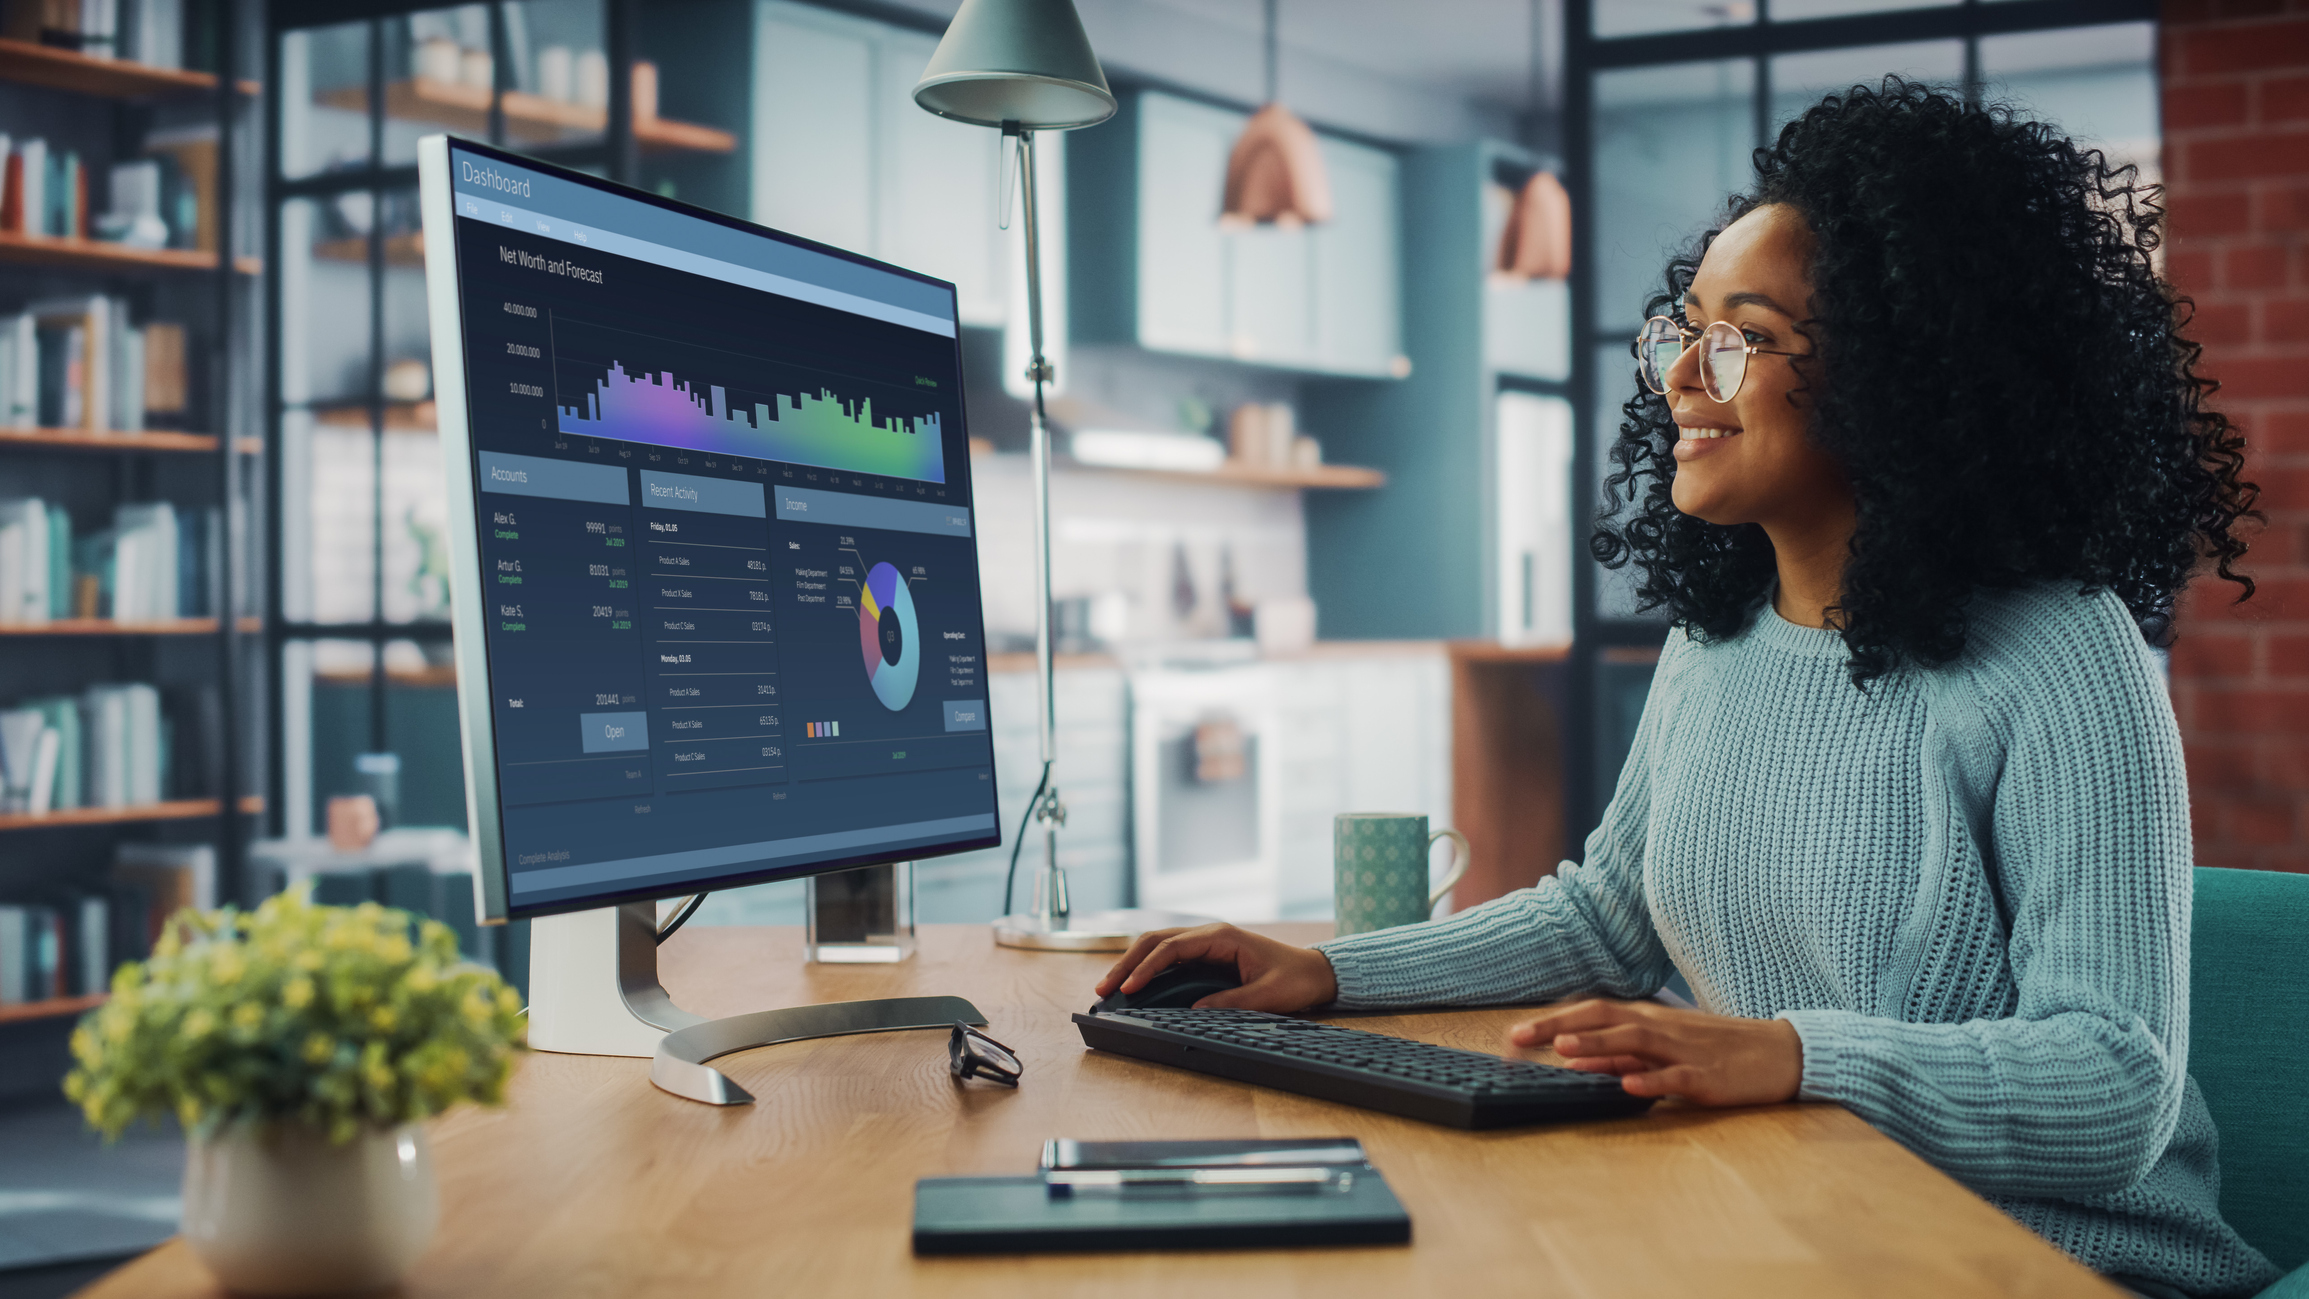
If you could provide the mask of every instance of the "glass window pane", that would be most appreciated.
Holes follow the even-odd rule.
[[[465,828],[467,824],[461,746],[456,696],[456,673],[448,640],[423,643],[401,639],[382,647],[386,677],[386,747],[401,757],[396,825]]]
[[[281,649],[284,833],[294,839],[325,831],[325,803],[330,796],[356,792],[353,755],[374,749],[369,691],[376,647],[360,640],[288,641]]]
[[[2147,182],[2158,180],[2161,137],[2155,64],[2155,31],[2153,23],[2143,22],[1982,38],[1979,52],[1986,99],[2011,103],[2029,115],[2056,122],[2081,143],[2105,150],[2113,165],[2139,164]]]
[[[1745,187],[1752,178],[1754,64],[1737,59],[1605,72],[1596,77],[1594,132],[1597,285],[1594,326],[1633,333],[1641,324],[1645,299],[1659,287],[1667,256],[1705,226],[1731,193]]]
[[[1601,38],[1753,24],[1757,7],[1753,0],[1606,0],[1593,6],[1592,27],[1594,36]]]
[[[503,109],[509,146],[519,148],[600,140],[606,134],[608,78],[604,50],[606,20],[602,0],[530,0],[505,6],[508,71]]]
[[[279,98],[281,175],[291,179],[366,164],[369,152],[368,24],[354,23],[332,27],[285,33],[281,45],[283,87]]]
[[[445,620],[449,617],[447,499],[438,438],[428,431],[388,428],[383,441],[382,491],[383,619],[394,622]]]
[[[370,622],[375,610],[377,444],[365,411],[348,407],[319,411],[285,411],[282,422],[282,490],[281,495],[283,616],[291,622]]]
[[[1959,38],[1831,50],[1774,56],[1770,70],[1774,132],[1830,93],[1845,90],[1856,84],[1874,86],[1889,74],[1953,86],[1961,84],[1964,71],[1964,44]]]
[[[374,196],[365,190],[318,199],[292,199],[282,205],[280,287],[282,319],[279,346],[281,396],[290,405],[366,403],[370,378],[370,298],[367,238],[375,216]]]
[[[1924,8],[1955,7],[1964,0],[1771,0],[1771,20],[1775,22],[1858,15]]]
[[[487,5],[470,5],[406,15],[383,23],[386,91],[383,161],[389,166],[414,163],[416,141],[422,136],[446,130],[481,139],[488,139],[488,116],[496,80]]]

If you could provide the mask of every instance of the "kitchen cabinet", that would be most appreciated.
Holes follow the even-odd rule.
[[[1319,137],[1334,193],[1335,218],[1318,226],[1224,229],[1218,224],[1227,160],[1247,114],[1151,90],[1126,97],[1115,121],[1077,135],[1070,152],[1074,331],[1084,341],[1135,343],[1151,350],[1218,357],[1318,374],[1366,377],[1402,377],[1400,176],[1394,153],[1333,137]]]
[[[762,0],[757,15],[752,219],[761,223],[954,282],[964,325],[1000,326],[1009,315],[1009,243],[1017,234],[998,229],[998,132],[932,116],[914,104],[911,92],[938,43],[934,36],[780,0]]]

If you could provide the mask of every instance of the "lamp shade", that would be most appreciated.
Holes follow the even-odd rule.
[[[1117,103],[1070,0],[964,0],[912,93],[919,106],[934,114],[977,125],[996,127],[1013,122],[1028,130],[1061,130],[1094,125],[1114,115]]]
[[[1570,273],[1572,253],[1571,204],[1567,193],[1558,178],[1545,171],[1533,174],[1515,198],[1498,247],[1495,268],[1499,273],[1520,278],[1565,279]]]
[[[1269,102],[1250,117],[1230,154],[1223,191],[1221,225],[1232,227],[1259,224],[1291,226],[1328,222],[1333,214],[1332,194],[1318,139],[1309,126],[1279,103]]]

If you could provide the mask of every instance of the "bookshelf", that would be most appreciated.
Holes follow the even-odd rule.
[[[32,1002],[0,1005],[0,1024],[80,1015],[103,1004],[107,997],[105,993],[91,993],[82,995],[50,999]]]
[[[1328,490],[1369,490],[1385,486],[1388,477],[1381,470],[1349,465],[1322,465],[1308,468],[1255,466],[1229,461],[1210,471],[1127,468],[1079,464],[1071,466],[1090,471],[1122,473],[1136,476],[1211,485],[1265,488]]]
[[[92,239],[37,236],[0,230],[0,262],[26,266],[117,274],[132,274],[142,272],[215,272],[220,264],[218,254],[191,249],[143,249]],[[244,276],[261,274],[261,259],[248,256],[235,257],[235,270]]]
[[[223,801],[218,799],[179,799],[113,808],[71,808],[39,814],[10,813],[0,815],[0,832],[84,826],[118,825],[141,822],[197,820],[216,817],[223,811]],[[239,800],[243,814],[262,813],[264,806],[262,796],[245,795]]]
[[[125,453],[161,452],[214,453],[220,444],[215,436],[172,432],[95,432],[79,429],[37,429],[0,429],[0,455],[14,447]]]
[[[457,134],[485,137],[489,129],[491,90],[464,84],[415,77],[390,83],[384,88],[387,118],[432,124]],[[508,143],[517,147],[554,144],[576,137],[599,135],[608,130],[608,110],[507,89],[500,103]],[[635,113],[632,122],[633,139],[642,149],[729,154],[737,150],[737,138],[733,131]],[[367,104],[365,87],[345,87],[320,98],[330,106],[363,111]]]
[[[216,92],[217,78],[208,72],[167,68],[113,59],[94,58],[72,51],[21,40],[0,38],[0,81],[117,99],[142,99]],[[255,81],[243,80],[237,84],[241,94],[255,96],[259,89]]]
[[[36,611],[45,591],[49,621],[0,624],[0,752],[21,773],[29,733],[38,779],[11,778],[0,808],[0,904],[66,913],[104,898],[115,938],[86,971],[79,927],[62,929],[60,997],[0,1007],[0,1055],[41,1052],[40,1071],[64,1068],[35,1024],[82,1013],[104,999],[91,974],[145,954],[129,944],[154,896],[115,871],[123,853],[143,854],[138,870],[214,882],[214,902],[240,901],[243,842],[266,806],[249,759],[261,696],[240,645],[261,632],[248,550],[264,457],[251,379],[264,269],[250,222],[234,220],[262,175],[248,164],[262,88],[235,71],[253,65],[261,13],[245,3],[186,3],[183,48],[213,68],[162,67],[0,38],[0,93],[12,108],[12,147],[38,139],[78,212],[63,219],[79,236],[0,230],[0,314],[43,361],[76,356],[76,387],[59,389],[53,367],[6,393],[14,423],[27,424],[25,402],[44,414],[38,427],[0,427],[0,591]],[[184,247],[148,248],[86,237],[104,212],[139,210],[163,217]],[[115,167],[164,157],[165,186],[141,202],[117,185],[162,183]],[[105,617],[55,617],[86,605],[91,582]]]
[[[54,619],[46,623],[22,625],[0,625],[0,637],[125,636],[174,636],[215,635],[220,629],[220,619],[212,617],[149,621],[122,621],[104,618],[82,618]],[[254,616],[237,619],[237,630],[245,634],[262,631],[262,620]]]

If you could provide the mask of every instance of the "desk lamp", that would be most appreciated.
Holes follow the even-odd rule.
[[[1038,729],[1041,776],[1025,817],[1043,827],[1046,865],[1037,878],[1029,912],[1003,916],[994,923],[995,940],[1002,945],[1041,950],[1121,950],[1145,930],[1202,922],[1202,917],[1135,909],[1073,914],[1064,870],[1058,863],[1056,836],[1067,815],[1053,778],[1054,757],[1049,488],[1050,452],[1043,392],[1054,371],[1045,356],[1038,234],[1035,134],[1097,125],[1115,114],[1117,104],[1070,0],[964,0],[913,92],[917,105],[941,117],[1000,130],[1004,137],[1003,212],[1009,212],[1011,159],[1020,178],[1031,358],[1027,376],[1034,387],[1030,420],[1033,486]]]

